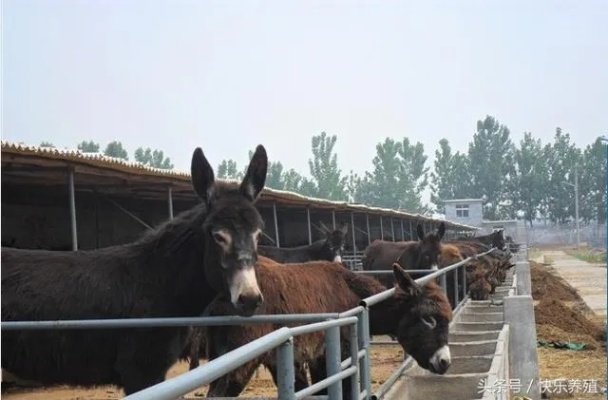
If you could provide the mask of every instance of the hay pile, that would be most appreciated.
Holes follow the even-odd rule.
[[[552,273],[542,264],[530,261],[532,293],[533,300],[552,299],[566,301],[582,301],[582,300],[574,288],[569,285],[560,277]]]
[[[533,298],[540,302],[534,307],[537,330],[537,338],[551,341],[562,341],[585,342],[590,345],[586,348],[591,350],[600,348],[604,338],[603,328],[588,319],[582,312],[584,303],[574,288],[567,284],[564,280],[550,272],[546,266],[530,261]],[[571,308],[565,302],[573,303]]]
[[[559,340],[563,341],[584,342],[589,344],[589,349],[595,349],[599,347],[603,337],[603,330],[597,325],[588,319],[581,313],[570,308],[561,301],[553,299],[542,299],[539,304],[535,306],[535,315],[537,327],[537,337],[542,339],[555,341]]]

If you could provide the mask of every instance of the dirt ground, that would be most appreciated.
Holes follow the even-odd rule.
[[[59,387],[32,389],[15,389],[2,393],[2,399],[11,400],[76,400],[109,399],[118,399],[124,396],[123,392],[112,386],[99,387],[95,389],[82,389],[65,386],[57,386]],[[395,370],[403,361],[403,350],[398,346],[379,345],[371,347],[372,377],[372,387],[375,391]],[[276,397],[276,388],[271,376],[265,368],[261,367],[240,397],[250,397],[265,396]],[[167,378],[174,377],[188,371],[188,364],[183,361],[174,365],[167,374]],[[207,391],[207,385],[184,396],[189,399],[204,397]],[[388,340],[388,337],[374,337],[375,340]]]
[[[541,380],[554,380],[558,379],[577,380],[596,380],[598,391],[606,385],[606,364],[605,333],[598,320],[580,298],[575,290],[560,278],[552,273],[550,267],[542,264],[531,262],[531,274],[537,333],[538,339],[584,342],[589,344],[585,350],[579,351],[538,347],[538,353]],[[585,393],[581,390],[566,397],[570,399],[604,399],[607,395],[599,393],[595,394]],[[553,398],[564,397],[565,393],[561,391],[561,395],[549,394],[547,398]]]

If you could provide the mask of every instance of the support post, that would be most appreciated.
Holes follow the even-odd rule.
[[[462,271],[463,271],[461,275],[462,294],[462,298],[463,300],[466,296],[468,292],[467,285],[466,268],[466,264],[462,266]]]
[[[384,240],[383,222],[383,220],[382,215],[380,215],[380,224],[381,236],[381,240]]]
[[[312,237],[311,222],[310,211],[310,207],[307,207],[307,219],[308,237],[309,245],[312,244]]]
[[[341,358],[340,335],[340,326],[335,326],[333,327],[327,328],[325,335],[326,364],[327,377],[337,374],[341,372]],[[342,399],[342,380],[340,379],[328,387],[328,391],[329,399]]]
[[[576,163],[574,167],[575,177],[575,182],[574,186],[575,192],[575,209],[576,227],[576,231],[577,249],[581,248],[580,247],[580,233],[579,210],[579,193],[577,164]]]
[[[173,210],[172,188],[169,185],[167,193],[168,197],[168,206],[169,218],[171,221],[174,217]]]
[[[391,217],[390,221],[391,223],[392,241],[395,242],[396,240],[394,228],[394,219]]]
[[[276,203],[273,203],[273,213],[274,225],[275,235],[276,247],[280,247],[279,235],[278,226],[278,221],[277,214]]]
[[[333,228],[335,231],[336,227],[336,222],[335,211],[332,210],[332,220]]]
[[[413,221],[409,220],[409,232],[410,240],[415,240],[415,236],[413,228],[412,222]]]
[[[454,309],[458,306],[459,300],[459,284],[458,280],[459,274],[459,269],[461,268],[457,268],[453,270],[453,279],[454,289],[453,293],[454,299],[453,307]]]
[[[404,230],[403,219],[400,219],[401,236],[401,240],[404,241],[405,241],[405,234]]]
[[[357,370],[350,379],[351,395],[352,398],[359,399],[359,395],[361,391],[359,381],[360,371],[358,359],[359,346],[358,339],[358,323],[350,326],[349,331],[349,339],[351,358],[353,366],[357,366]]]
[[[99,247],[99,199],[97,191],[94,191],[93,194],[94,194],[95,212],[95,248],[98,249]]]
[[[78,248],[77,227],[76,214],[75,195],[74,170],[70,167],[68,174],[69,197],[70,219],[71,232],[72,244],[72,250],[77,252]]]
[[[366,221],[367,231],[368,245],[372,244],[371,243],[371,232],[369,220],[369,214],[366,213]]]
[[[295,380],[294,357],[294,351],[293,338],[290,338],[289,340],[279,346],[276,353],[277,361],[277,373],[278,399],[285,400],[296,400],[295,391]]]
[[[353,252],[353,256],[355,255],[357,250],[356,245],[356,236],[355,229],[354,212],[351,212],[351,232],[352,238]]]
[[[369,315],[369,310],[366,306],[358,316],[358,321],[357,325],[358,329],[359,348],[364,350],[364,355],[360,361],[359,368],[361,375],[361,381],[363,388],[366,392],[366,398],[371,399],[371,391],[370,358],[370,344]]]

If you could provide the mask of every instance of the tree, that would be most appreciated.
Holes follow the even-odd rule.
[[[84,153],[95,153],[99,152],[100,144],[96,143],[91,140],[92,141],[83,141],[77,145],[78,150],[79,150]]]
[[[358,202],[380,207],[399,209],[404,209],[414,212],[427,212],[427,208],[421,205],[421,193],[428,183],[428,170],[425,166],[427,157],[424,153],[424,149],[422,143],[411,144],[406,137],[400,142],[390,138],[386,138],[383,142],[376,144],[376,156],[372,159],[373,172],[366,172],[362,178],[352,173],[348,180],[348,190],[351,197]]]
[[[399,154],[401,143],[397,142],[391,138],[385,138],[384,141],[376,145],[376,156],[372,159],[373,172],[366,172],[363,178],[358,181],[359,186],[356,201],[362,203],[385,208],[399,208],[400,202],[400,193],[401,189],[399,180],[401,167],[399,158]]]
[[[531,133],[525,132],[519,147],[515,152],[516,173],[515,182],[514,201],[517,208],[524,212],[524,218],[529,222],[531,227],[535,218],[541,209],[542,200],[547,190],[548,172],[543,155],[543,148],[540,139],[534,139]]]
[[[515,211],[511,204],[512,200],[510,193],[513,187],[513,177],[515,173],[513,162],[514,147],[510,138],[510,131],[505,125],[501,125],[496,119],[486,115],[486,119],[477,121],[477,131],[473,137],[473,141],[469,144],[468,159],[468,175],[471,181],[471,196],[484,199],[483,214],[484,218],[494,220],[515,217]]]
[[[572,187],[564,184],[563,182],[567,182],[574,183],[574,167],[579,161],[581,157],[581,152],[574,144],[570,142],[570,135],[564,132],[558,127],[555,134],[553,143],[545,146],[544,153],[544,157],[548,170],[549,181],[544,201],[546,211],[551,221],[555,223],[562,224],[566,222],[575,215],[574,208],[574,191]]]
[[[424,147],[422,143],[411,144],[408,138],[404,138],[399,149],[400,161],[400,185],[403,192],[403,196],[400,200],[400,207],[408,210],[412,210],[422,214],[428,212],[428,207],[422,205],[421,199],[421,195],[428,185],[428,174],[429,168],[425,166],[428,157],[424,154]]]
[[[154,168],[165,169],[173,169],[174,166],[171,162],[169,157],[165,158],[163,151],[159,150],[153,150],[149,148],[144,149],[140,146],[135,152],[134,157],[136,161]]]
[[[123,148],[122,143],[118,141],[113,141],[109,143],[108,144],[104,151],[104,155],[111,157],[118,158],[126,160],[128,160],[128,155],[127,151]]]
[[[599,139],[584,149],[582,158],[578,169],[580,216],[583,221],[597,221],[600,223],[604,223],[606,219],[606,206],[607,202],[606,193],[606,178],[607,174],[606,155],[606,147]]]
[[[39,146],[39,147],[46,148],[55,148],[55,145],[50,142],[42,141]]]
[[[342,175],[341,171],[338,166],[337,158],[337,154],[334,153],[334,149],[337,139],[337,135],[328,136],[325,131],[320,134],[312,137],[312,145],[313,159],[309,160],[310,173],[313,179],[315,185],[314,194],[318,197],[333,200],[346,200],[346,186],[348,178]],[[308,190],[313,189],[308,182]]]
[[[217,177],[221,179],[236,179],[240,180],[245,175],[238,171],[237,163],[233,160],[222,160],[217,169]]]
[[[444,138],[439,141],[440,149],[435,151],[434,171],[431,174],[431,202],[435,205],[438,212],[444,213],[445,209],[443,201],[448,200],[469,197],[469,188],[467,156],[458,152],[453,154],[448,140]]]

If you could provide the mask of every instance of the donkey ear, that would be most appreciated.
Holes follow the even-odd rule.
[[[444,222],[441,222],[438,228],[438,234],[437,232],[440,241],[442,239],[445,233],[446,227]]]
[[[321,221],[319,221],[319,226],[322,233],[327,234],[331,233],[331,230]]]
[[[213,169],[206,158],[201,148],[197,147],[194,151],[191,164],[191,181],[194,189],[200,199],[207,204],[208,204],[213,193],[215,182]]]
[[[345,223],[341,225],[340,230],[344,235],[346,235],[348,231],[348,223]]]
[[[268,162],[267,154],[265,149],[262,145],[258,145],[251,159],[245,176],[240,186],[240,192],[253,202],[255,202],[264,187],[267,174]]]
[[[393,266],[394,277],[398,287],[402,290],[408,295],[412,297],[416,296],[420,294],[420,288],[412,278],[405,271],[398,263],[393,263],[392,268]]]
[[[422,227],[419,223],[417,226],[417,235],[420,240],[423,240],[424,238],[424,232]]]

